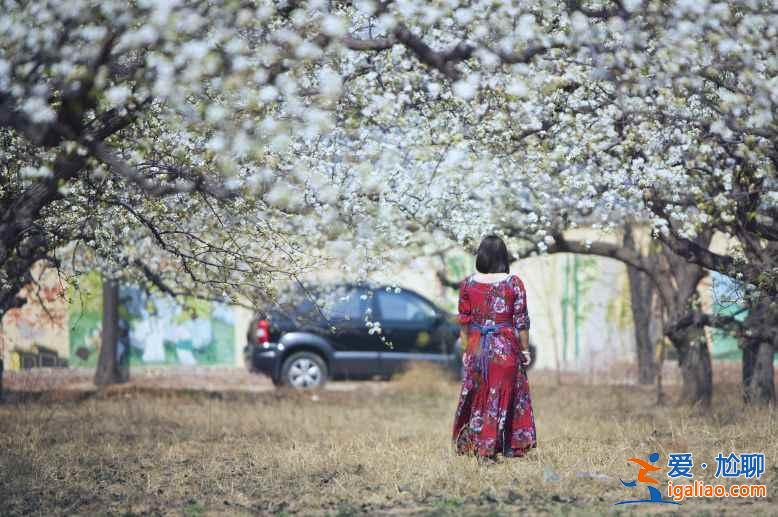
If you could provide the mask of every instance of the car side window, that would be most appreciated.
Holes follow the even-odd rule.
[[[335,320],[360,321],[364,318],[367,305],[367,299],[366,290],[357,288],[350,288],[348,289],[337,289],[333,291],[326,296],[323,311],[328,318]]]
[[[411,293],[403,291],[399,292],[380,290],[377,294],[378,307],[381,320],[386,321],[408,321],[425,322],[430,321],[435,319],[437,314],[435,310],[430,304]]]

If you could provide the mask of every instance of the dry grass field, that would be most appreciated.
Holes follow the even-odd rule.
[[[775,513],[778,481],[778,430],[775,412],[743,408],[735,385],[716,385],[716,407],[706,416],[694,409],[674,406],[655,407],[653,388],[553,381],[539,371],[530,374],[540,445],[525,458],[483,463],[451,453],[449,434],[458,387],[432,369],[416,368],[395,381],[381,384],[369,383],[353,391],[326,390],[318,393],[205,393],[130,389],[83,397],[53,397],[0,405],[0,515],[252,515],[257,514],[350,515],[354,514],[465,515],[646,513],[680,511],[702,515]],[[694,452],[695,463],[712,460],[720,452],[765,452],[767,499],[686,500],[680,508],[663,505],[612,506],[618,500],[644,498],[646,489],[624,489],[618,479],[635,479],[636,470],[625,462],[629,456],[644,456],[657,450],[665,461],[669,452]],[[713,481],[713,470],[707,469],[707,482]]]

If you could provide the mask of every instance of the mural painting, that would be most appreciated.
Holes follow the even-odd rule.
[[[55,271],[38,267],[33,274],[38,282],[24,289],[21,295],[30,300],[21,307],[9,310],[4,316],[0,330],[0,359],[7,370],[14,370],[44,367],[63,367],[68,365],[68,351],[66,344],[66,304],[64,287]]]
[[[120,331],[119,355],[129,354],[129,365],[235,365],[234,311],[229,305],[194,299],[188,299],[181,303],[171,297],[157,293],[150,294],[137,286],[124,285],[120,287]],[[70,332],[70,361],[73,366],[95,367],[98,358],[100,343],[102,302],[100,277],[96,274],[91,274],[83,278],[72,292],[69,310]]]

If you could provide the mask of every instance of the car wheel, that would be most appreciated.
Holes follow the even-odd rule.
[[[327,379],[327,368],[325,363],[319,355],[311,352],[299,352],[293,354],[285,360],[282,369],[282,382],[286,386],[298,389],[307,389],[320,387],[324,385]]]

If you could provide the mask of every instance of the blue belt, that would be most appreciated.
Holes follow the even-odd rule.
[[[474,329],[478,329],[480,334],[480,352],[477,361],[477,368],[480,371],[485,383],[487,381],[489,361],[492,359],[493,353],[491,346],[487,346],[489,343],[488,336],[495,333],[504,328],[512,327],[511,322],[502,322],[493,324],[483,325],[475,323],[470,323],[469,328]]]

